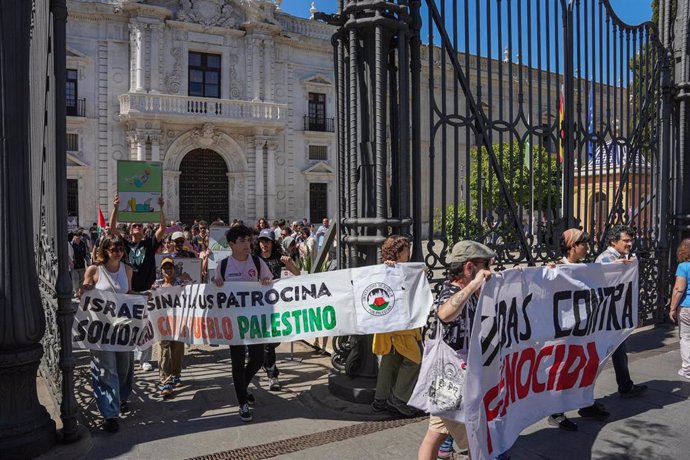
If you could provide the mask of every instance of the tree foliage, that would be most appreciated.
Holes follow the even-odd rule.
[[[540,146],[527,144],[523,146],[518,140],[511,143],[493,144],[493,150],[499,162],[506,186],[514,202],[518,219],[531,211],[554,212],[561,207],[561,169],[557,162],[556,156]],[[465,201],[447,206],[445,210],[437,209],[434,226],[436,232],[442,232],[451,245],[458,239],[483,239],[489,231],[486,216],[497,219],[504,235],[510,237],[514,231],[514,224],[506,219],[507,204],[502,194],[498,177],[490,163],[489,154],[483,146],[480,150],[475,147],[470,150],[470,163],[466,169],[470,171],[469,184],[470,207],[468,212]]]

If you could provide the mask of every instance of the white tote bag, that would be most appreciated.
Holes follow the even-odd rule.
[[[439,328],[434,339],[429,340],[425,343],[419,377],[408,404],[431,414],[455,420],[464,423],[465,419],[463,405],[463,401],[466,371],[466,364],[451,347],[443,341],[442,325],[439,324]]]

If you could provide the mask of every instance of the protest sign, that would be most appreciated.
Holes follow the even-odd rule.
[[[424,269],[424,263],[407,263],[390,267],[382,265],[307,275],[278,280],[268,287],[255,282],[227,282],[220,288],[212,284],[200,284],[156,290],[148,304],[150,320],[153,325],[156,340],[174,340],[192,344],[243,344],[284,342],[318,337],[388,332],[419,327],[425,324],[429,308],[433,300]]]
[[[146,297],[141,295],[118,294],[108,291],[93,289],[87,291],[83,294],[73,322],[72,330],[73,344],[78,347],[94,350],[111,351],[131,351],[136,348],[143,349],[150,347],[153,339],[153,332],[146,316]]]
[[[634,329],[638,321],[638,267],[636,262],[629,264],[581,264],[507,270],[492,277],[482,289],[471,337],[465,393],[465,415],[472,459],[488,459],[508,450],[524,428],[551,414],[586,407],[593,403],[594,383],[606,360]]]
[[[156,279],[162,279],[162,275],[160,265],[162,260],[167,257],[172,257],[175,262],[175,273],[177,278],[187,283],[197,283],[201,282],[201,268],[202,260],[198,258],[186,257],[174,257],[170,254],[163,253],[155,255],[156,267]]]
[[[229,244],[226,239],[225,235],[230,227],[226,226],[211,226],[209,230],[209,248],[213,251],[230,251]]]
[[[160,216],[159,200],[162,190],[162,168],[160,163],[152,162],[120,160],[117,164],[117,189],[120,201],[118,212],[118,219],[123,222],[159,222]]]

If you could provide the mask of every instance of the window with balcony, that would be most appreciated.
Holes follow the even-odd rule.
[[[305,130],[314,131],[324,131],[333,132],[334,128],[333,119],[326,119],[326,94],[322,93],[314,93],[310,92],[308,102],[308,113],[305,117]]]
[[[221,55],[193,52],[189,52],[188,59],[188,95],[197,97],[220,98]]]
[[[78,71],[74,69],[66,69],[66,85],[65,90],[66,94],[66,114],[69,116],[76,116],[85,117],[85,99],[78,99]]]
[[[66,136],[66,150],[69,151],[77,151],[79,150],[78,143],[79,139],[79,135],[75,133],[67,133]]]
[[[328,147],[324,145],[309,145],[308,150],[308,159],[312,161],[328,161]]]

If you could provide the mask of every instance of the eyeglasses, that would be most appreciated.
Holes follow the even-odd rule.
[[[185,241],[185,239],[178,239],[173,241],[175,242],[173,243],[178,244],[183,244]]]
[[[208,230],[208,228],[206,227],[199,227],[199,230]]]
[[[175,268],[174,265],[170,264],[167,264],[163,266],[162,265],[161,270],[173,270]]]
[[[491,263],[491,261],[487,259],[483,259],[479,258],[481,259],[474,259],[470,260],[472,263],[478,266],[488,267]]]
[[[111,253],[122,253],[124,252],[124,248],[119,246],[114,246],[110,248],[107,250]]]
[[[132,228],[142,228],[143,226],[142,224],[138,224],[136,223],[131,225]]]

